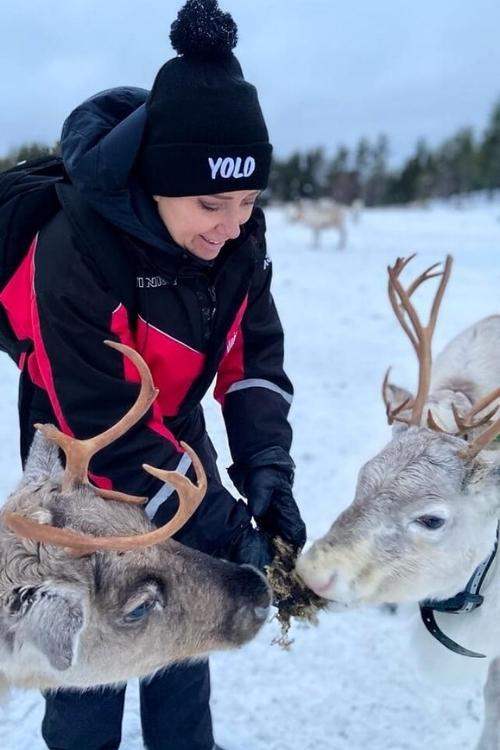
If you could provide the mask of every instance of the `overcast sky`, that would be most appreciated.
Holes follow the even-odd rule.
[[[272,141],[279,156],[321,144],[331,153],[341,142],[352,146],[362,134],[373,140],[382,131],[390,137],[393,164],[400,163],[422,135],[433,145],[466,124],[481,134],[494,102],[500,98],[500,0],[258,0],[219,0],[222,9],[230,11],[238,24],[240,41],[236,50],[247,79],[257,85]],[[62,122],[74,106],[97,91],[117,85],[136,85],[149,88],[159,66],[173,54],[168,38],[169,27],[183,0],[0,0],[0,155],[25,141],[53,142],[58,138]]]

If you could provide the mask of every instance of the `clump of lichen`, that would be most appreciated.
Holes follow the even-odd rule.
[[[316,625],[318,621],[318,612],[327,608],[329,602],[315,594],[312,590],[308,589],[295,571],[296,553],[292,546],[278,537],[272,541],[275,548],[275,556],[271,565],[266,568],[267,579],[272,589],[274,603],[277,608],[276,618],[281,625],[281,635],[273,640],[273,644],[277,644],[287,650],[294,641],[289,636],[292,618],[307,624]]]

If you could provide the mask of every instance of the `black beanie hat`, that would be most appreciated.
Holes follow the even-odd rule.
[[[239,62],[232,52],[237,43],[237,27],[231,16],[218,8],[217,0],[188,0],[171,27],[170,40],[178,56],[166,62],[158,72],[146,104],[147,120],[139,158],[139,169],[143,186],[151,195],[172,196],[189,196],[241,190],[263,189],[267,186],[272,150],[255,87],[245,80]]]

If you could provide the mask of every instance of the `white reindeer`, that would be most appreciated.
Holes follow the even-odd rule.
[[[290,216],[290,221],[300,223],[310,228],[313,233],[313,248],[319,248],[321,233],[330,229],[336,229],[339,235],[339,239],[337,248],[340,250],[345,248],[347,240],[346,219],[346,215],[345,208],[334,201],[325,199],[316,201],[310,201],[301,200],[296,203]]]
[[[383,381],[389,423],[394,422],[393,438],[384,449],[360,469],[354,502],[343,511],[323,538],[319,539],[298,561],[297,570],[307,585],[321,596],[337,603],[335,609],[387,603],[413,603],[421,605],[415,644],[419,658],[440,674],[449,667],[456,679],[466,667],[477,666],[487,679],[485,686],[485,723],[478,750],[500,749],[500,571],[497,548],[500,513],[500,452],[494,438],[500,433],[500,419],[497,412],[500,401],[500,316],[491,316],[476,323],[452,340],[431,366],[431,339],[451,265],[448,257],[427,327],[422,325],[410,298],[424,280],[435,275],[430,268],[405,289],[399,277],[408,260],[399,259],[389,271],[389,294],[394,311],[417,352],[420,364],[418,393],[416,397]]]
[[[176,543],[170,537],[185,524],[202,500],[206,489],[206,477],[197,455],[186,445],[198,478],[198,487],[181,474],[145,466],[146,471],[174,485],[179,497],[179,511],[166,525],[155,530],[139,504],[145,499],[97,489],[88,484],[87,471],[91,456],[121,436],[146,413],[157,393],[146,365],[136,351],[122,345],[110,343],[134,362],[141,373],[141,389],[136,403],[118,423],[93,439],[79,441],[50,426],[39,426],[21,484],[9,498],[0,515],[0,684],[43,689],[64,687],[81,688],[124,681],[129,678],[149,675],[176,661],[204,655],[212,650],[238,647],[253,637],[264,623],[270,606],[270,594],[264,577],[254,569],[218,560]],[[67,454],[64,473],[58,457],[58,445]]]

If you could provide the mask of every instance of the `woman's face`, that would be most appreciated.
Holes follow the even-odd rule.
[[[158,210],[161,218],[175,242],[201,259],[214,260],[227,240],[237,238],[240,233],[240,227],[249,219],[259,191],[245,191],[241,190],[212,195],[180,197],[153,196],[158,205]]]

